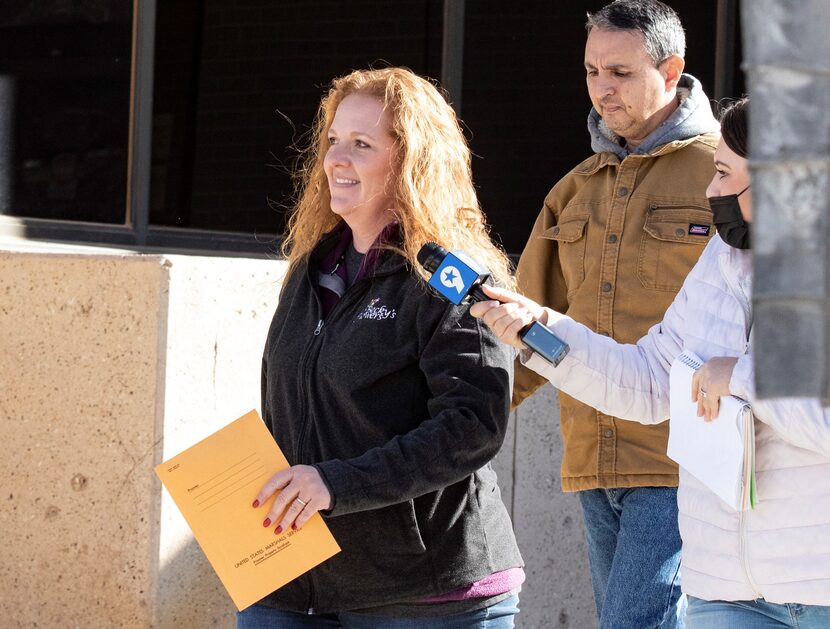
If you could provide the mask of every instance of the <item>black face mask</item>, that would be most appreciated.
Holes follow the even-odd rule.
[[[749,225],[742,216],[739,204],[738,197],[750,187],[748,186],[743,190],[736,194],[707,198],[713,213],[713,221],[718,233],[727,244],[738,249],[751,249]]]

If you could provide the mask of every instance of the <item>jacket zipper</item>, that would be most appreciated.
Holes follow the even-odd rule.
[[[307,607],[307,615],[315,615],[316,595],[315,578],[313,573],[309,573],[309,595]],[[299,461],[307,437],[310,432],[311,426],[310,421],[304,417],[304,423],[298,441],[295,460]],[[338,311],[345,307],[343,303],[347,301],[347,297],[350,291],[352,296],[349,302],[354,301],[356,293],[352,289],[355,285],[348,288],[346,292],[334,306],[329,315],[330,322],[334,316]],[[310,360],[311,350],[314,345],[313,340],[304,358],[303,370],[305,378],[301,378],[301,382],[310,382],[312,375],[309,368],[312,361]],[[321,317],[318,322],[313,334],[315,338],[320,336],[325,322]],[[305,400],[305,395],[308,391],[301,391],[301,399]],[[306,407],[304,403],[302,416],[305,416]],[[357,283],[363,283],[364,279]]]
[[[323,319],[320,318],[310,340],[302,357],[298,364],[300,376],[298,380],[298,390],[301,407],[299,415],[303,421],[302,429],[294,451],[294,460],[296,465],[302,461],[301,455],[305,439],[305,435],[308,423],[306,416],[307,409],[305,401],[308,393],[304,383],[309,381],[311,376],[310,369],[312,352],[315,348],[317,339],[320,335],[323,325]],[[313,291],[318,307],[318,312],[322,312],[322,305],[316,291]]]
[[[304,422],[296,448],[295,457],[295,461],[299,462],[306,438],[306,434],[310,428],[310,423],[306,417],[307,410],[305,402],[306,396],[309,393],[302,383],[309,381],[305,378],[311,378],[310,368],[311,362],[310,357],[315,344],[314,342],[320,334],[324,323],[323,319],[320,318],[312,335],[312,340],[303,358],[301,373],[303,374],[299,381],[300,387],[300,398],[302,406],[302,411],[301,416]],[[314,608],[315,602],[315,582],[313,574],[309,573],[308,578],[309,591],[307,607],[307,614],[312,616],[315,612]]]
[[[748,531],[749,511],[740,511],[740,551],[743,569],[748,583],[752,589],[755,600],[762,598],[761,590],[752,575],[749,563],[748,542]],[[726,263],[728,254],[724,254],[719,257],[719,265],[721,274],[742,308],[745,316],[745,335],[746,339],[745,352],[749,347],[749,338],[752,317],[748,298],[742,289],[733,282],[726,267]]]
[[[752,576],[749,563],[748,550],[748,535],[747,537],[748,527],[749,511],[740,511],[740,549],[743,567],[746,579],[753,591],[754,599],[759,599],[763,597],[759,587]]]
[[[734,295],[742,308],[745,318],[745,334],[746,340],[744,352],[748,351],[749,347],[749,338],[751,330],[752,316],[748,297],[740,287],[735,285],[729,275],[726,268],[726,259],[729,254],[721,254],[718,260],[721,274],[733,295]]]
[[[321,335],[326,322],[320,317],[312,334],[312,339],[299,364],[301,376],[299,380],[299,393],[302,406],[300,415],[303,419],[303,424],[295,451],[295,461],[300,462],[307,434],[310,429],[310,423],[305,416],[307,410],[305,402],[308,391],[303,383],[312,381],[311,367],[312,362],[311,357],[315,348],[319,349],[318,339]],[[349,288],[340,300],[334,306],[329,315],[330,322],[334,319],[336,314],[352,302],[356,300],[354,287],[364,283],[369,278],[364,278]],[[318,294],[314,291],[321,312],[322,308]]]
[[[303,383],[311,380],[310,366],[311,362],[310,358],[315,345],[320,346],[315,342],[320,335],[325,323],[324,319],[320,318],[312,335],[312,340],[309,344],[300,364],[302,376],[299,381],[300,387],[300,399],[302,406],[301,416],[304,422],[300,434],[295,451],[295,461],[301,461],[300,457],[311,425],[306,416],[306,410],[305,398],[307,391]],[[357,293],[353,288],[367,282],[368,278],[364,278],[347,288],[346,292],[334,306],[329,315],[329,320],[349,303],[356,300]],[[311,615],[315,614],[316,594],[314,574],[308,573],[309,585],[309,594],[306,614]],[[322,305],[317,292],[312,286],[312,291],[318,304],[319,311],[322,312]],[[382,273],[373,275],[374,278],[392,273],[395,269]],[[349,293],[353,293],[348,300]],[[308,279],[311,284],[310,274]]]

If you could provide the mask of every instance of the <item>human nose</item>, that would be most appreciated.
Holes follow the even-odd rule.
[[[714,197],[719,196],[718,173],[715,174],[709,183],[706,189],[705,193],[707,197]]]
[[[332,166],[346,166],[349,162],[348,152],[344,148],[342,144],[332,144],[328,149],[325,156],[325,161]]]
[[[603,74],[598,74],[596,81],[596,88],[597,92],[600,97],[611,95],[615,92],[615,85],[610,76]]]

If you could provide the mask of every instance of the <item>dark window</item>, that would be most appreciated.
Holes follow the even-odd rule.
[[[579,3],[532,0],[510,4],[494,0],[457,3],[452,0],[282,0],[278,2],[199,0],[4,0],[0,6],[0,232],[35,238],[88,241],[128,246],[258,253],[273,252],[273,240],[257,236],[281,234],[293,194],[291,174],[320,99],[332,78],[357,68],[403,65],[422,75],[445,80],[452,91],[474,153],[473,174],[494,234],[511,254],[520,252],[548,188],[591,152],[584,123],[590,105],[585,89],[583,63],[585,11],[600,8],[606,0],[588,0]],[[742,88],[737,0],[674,0],[688,33],[687,69],[701,79],[709,95],[740,95]]]
[[[302,0],[265,3],[259,1],[167,0],[158,3],[157,13],[150,223],[156,225],[249,232],[281,233],[285,206],[291,203],[292,187],[289,175],[296,154],[291,145],[302,143],[325,88],[333,77],[367,66],[404,65],[421,74],[437,76],[440,70],[442,2],[434,1],[344,2],[340,0]]]
[[[90,0],[73,2],[5,0],[0,7],[0,215],[123,224],[126,217],[130,96],[132,1],[126,0]]]
[[[495,0],[478,0],[466,3],[463,91],[463,117],[471,132],[471,145],[475,154],[473,168],[480,199],[496,234],[509,253],[521,252],[546,194],[556,181],[592,153],[585,121],[591,106],[585,85],[584,56],[586,12],[600,9],[608,0],[594,0],[586,2],[551,2],[547,0],[528,0],[510,4]],[[679,14],[687,33],[686,70],[701,80],[708,95],[714,97],[716,0],[677,0],[670,3]]]

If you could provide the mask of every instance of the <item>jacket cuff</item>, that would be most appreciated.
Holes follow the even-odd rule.
[[[738,358],[738,360],[733,370],[729,385],[730,393],[735,396],[747,400],[754,398],[754,368],[752,354],[748,353]]]
[[[328,510],[320,511],[321,515],[325,517],[331,515],[336,507],[336,494],[323,466],[320,464],[313,464],[312,466],[317,470],[324,484],[328,490],[331,498],[330,506]]]
[[[553,365],[538,354],[529,348],[525,347],[518,352],[518,357],[522,365],[523,365],[549,380],[551,379],[551,370],[554,369]],[[557,323],[570,317],[549,308],[544,307],[544,316],[540,321],[550,330],[555,333],[553,326]]]
[[[552,328],[558,322],[563,319],[568,319],[567,315],[561,313],[557,311],[547,307],[543,307],[544,313],[545,313],[544,320],[544,325],[549,328]]]
[[[550,364],[535,352],[529,348],[525,348],[519,351],[519,359],[522,364],[532,370],[541,375],[545,375],[543,373]]]

